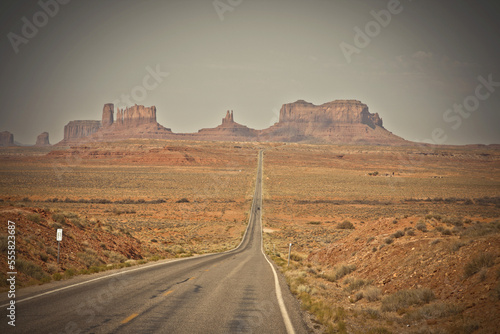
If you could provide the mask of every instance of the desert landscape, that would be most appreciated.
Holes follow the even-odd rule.
[[[183,257],[228,250],[237,246],[245,230],[251,203],[257,152],[264,149],[263,212],[264,246],[267,253],[281,269],[292,291],[313,320],[311,331],[322,332],[423,333],[494,332],[500,308],[500,211],[499,184],[500,152],[496,146],[442,147],[424,145],[396,146],[321,145],[289,143],[223,142],[132,139],[123,141],[85,144],[69,147],[10,147],[2,149],[1,218],[18,222],[20,274],[18,278],[23,286],[70,278],[74,276],[139,264],[164,258]],[[56,264],[55,228],[64,228],[60,263]],[[6,247],[6,225],[2,229],[2,248]],[[289,242],[292,246],[290,266],[287,262]],[[1,263],[7,262],[3,251]]]
[[[143,333],[400,334],[500,334],[500,43],[500,2],[451,0],[291,1],[283,0],[137,1],[2,0],[1,11],[0,69],[4,83],[0,92],[0,262],[0,333]]]

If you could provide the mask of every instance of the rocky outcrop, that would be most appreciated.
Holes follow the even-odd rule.
[[[89,136],[94,133],[98,131],[101,126],[101,122],[93,120],[78,120],[74,121],[70,121],[64,128],[64,137],[63,142],[70,142],[78,140]]]
[[[376,126],[382,127],[382,121],[378,114],[371,114],[368,110],[368,106],[356,100],[339,100],[327,103],[317,106],[302,100],[293,103],[285,104],[281,107],[279,123],[317,123],[322,125],[339,124],[365,124],[372,128]]]
[[[401,144],[405,142],[402,138],[395,136],[384,128],[382,120],[378,114],[369,113],[368,106],[356,100],[338,100],[318,105],[300,100],[293,103],[285,104],[281,107],[279,122],[267,129],[261,131],[260,139],[266,141],[274,141],[297,142],[303,141],[314,142],[343,143],[382,144]]]
[[[48,132],[44,132],[37,136],[37,138],[35,146],[49,146],[51,145],[49,141],[49,134]]]
[[[379,115],[370,113],[367,105],[355,100],[339,100],[317,105],[301,100],[292,103],[284,104],[280,111],[279,121],[269,128],[262,130],[255,130],[235,122],[233,111],[228,110],[220,125],[214,128],[203,128],[196,133],[176,134],[156,122],[156,106],[146,107],[138,104],[124,109],[117,109],[115,118],[114,111],[114,105],[110,103],[104,105],[102,113],[102,121],[72,121],[65,126],[64,139],[58,144],[66,144],[78,141],[113,141],[134,138],[196,140],[245,141],[315,142],[330,143],[375,144],[394,145],[407,144],[408,142],[386,130]]]
[[[117,109],[116,119],[115,124],[127,127],[133,127],[144,124],[151,124],[157,123],[156,118],[156,106],[146,107],[142,105],[137,105],[137,104],[129,108],[121,109]]]
[[[105,128],[110,126],[113,124],[114,120],[114,105],[111,103],[107,103],[109,104],[105,104],[103,108],[102,119],[101,125]]]
[[[226,115],[222,120],[222,125],[228,125],[234,123],[233,112],[233,110],[229,111],[228,109]]]
[[[2,131],[4,132],[0,132],[0,146],[13,146],[14,144],[14,138],[13,134],[7,131]]]
[[[234,141],[241,140],[246,141],[253,140],[257,140],[258,136],[258,131],[237,123],[234,120],[233,111],[228,110],[225,117],[222,120],[222,124],[214,128],[207,128],[199,130],[197,134],[195,134],[196,138],[207,140],[230,140]]]

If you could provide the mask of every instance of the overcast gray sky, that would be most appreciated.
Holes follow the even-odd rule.
[[[410,140],[423,141],[432,139],[432,133],[438,129],[440,141],[445,144],[500,143],[500,1],[368,0],[186,0],[172,1],[146,0],[68,1],[42,0],[49,14],[45,13],[39,1],[9,1],[1,3],[1,93],[0,129],[12,132],[19,143],[33,144],[38,134],[48,130],[52,144],[62,139],[64,125],[75,119],[100,119],[103,105],[109,102],[126,103],[123,94],[130,95],[129,102],[157,106],[158,122],[176,132],[195,132],[200,128],[217,126],[228,109],[234,110],[235,121],[256,129],[266,128],[276,122],[281,105],[301,99],[317,104],[339,99],[357,99],[368,105],[371,112],[379,113],[389,131]]]

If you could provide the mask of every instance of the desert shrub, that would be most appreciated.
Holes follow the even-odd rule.
[[[363,297],[367,300],[371,302],[378,301],[380,298],[382,293],[381,292],[380,288],[374,286],[370,286],[362,290]]]
[[[495,256],[493,254],[489,253],[483,253],[474,257],[465,265],[464,270],[464,276],[467,278],[477,273],[483,268],[485,268],[490,267],[494,265]]]
[[[53,274],[59,271],[59,267],[55,264],[52,263],[47,265],[47,271],[49,274]]]
[[[49,247],[46,248],[46,253],[52,256],[56,257],[57,255],[57,250],[56,252],[55,248],[49,246]]]
[[[478,222],[462,231],[461,235],[465,236],[474,237],[478,237],[496,233],[500,233],[500,221],[494,221],[496,222],[486,223],[480,223]]]
[[[442,235],[451,235],[453,234],[451,230],[449,229],[443,229],[441,232]]]
[[[372,280],[367,280],[352,277],[344,279],[344,284],[347,285],[346,289],[348,292],[352,292],[358,290],[363,287],[372,284]]]
[[[363,312],[369,319],[377,319],[381,318],[381,316],[380,312],[376,309],[368,308],[369,309],[364,309]]]
[[[383,241],[387,244],[389,244],[393,243],[394,239],[391,237],[387,238]]]
[[[355,229],[354,225],[350,222],[351,221],[346,220],[344,222],[340,223],[338,223],[336,228],[339,229]]]
[[[127,259],[123,254],[113,251],[106,251],[105,254],[108,258],[110,263],[122,263],[126,261]]]
[[[49,257],[49,255],[43,252],[42,251],[39,255],[40,259],[44,262],[48,262],[47,261]]]
[[[83,262],[83,264],[89,268],[92,266],[98,266],[102,264],[102,262],[94,251],[90,249],[88,249],[84,252],[77,253],[77,257]]]
[[[52,215],[52,219],[57,223],[61,225],[65,224],[65,218],[64,214],[58,213],[56,213]]]
[[[27,219],[35,223],[39,224],[41,222],[41,218],[40,214],[36,213],[32,213],[27,215]]]
[[[374,240],[375,240],[375,237],[370,237],[367,239],[367,243],[369,243]]]
[[[84,229],[85,226],[84,225],[85,223],[79,218],[74,218],[70,219],[70,222],[76,227],[82,229]]]
[[[308,224],[315,225],[319,225],[322,223],[318,221],[311,221],[309,222],[308,223]]]
[[[427,226],[425,222],[421,221],[419,221],[416,225],[416,229],[417,229],[422,232],[427,232]]]
[[[190,203],[190,201],[186,198],[182,198],[178,200],[177,199],[176,203]]]
[[[465,243],[461,241],[456,240],[452,242],[451,242],[448,247],[450,251],[451,252],[455,252],[459,250],[462,247],[466,245]]]
[[[60,273],[57,272],[53,274],[52,277],[53,280],[58,281],[62,279],[63,277],[64,276]]]
[[[395,218],[392,223],[395,224],[399,223],[398,222],[397,218],[396,220]]]
[[[42,269],[41,267],[29,261],[21,259],[17,259],[16,262],[16,267],[18,271],[23,273],[37,280],[47,280],[48,276]]]
[[[452,225],[458,227],[459,227],[463,226],[463,222],[461,218],[458,218],[455,217],[451,218],[447,218],[444,220],[442,221],[448,225]]]
[[[406,234],[409,236],[415,236],[416,234],[414,230],[412,229],[410,229],[406,231]]]
[[[435,239],[429,243],[432,245],[435,245],[441,242],[441,240],[439,239]]]
[[[405,317],[412,320],[431,319],[443,318],[454,315],[460,313],[463,309],[457,305],[444,303],[432,303],[434,304],[425,305],[409,312]]]
[[[336,267],[328,274],[324,274],[323,277],[329,281],[333,282],[338,280],[354,271],[355,271],[356,267],[355,265],[341,265]]]
[[[294,261],[301,262],[303,259],[304,258],[300,255],[296,253],[291,253],[290,255],[290,259]]]
[[[429,214],[425,216],[425,219],[429,220],[434,219],[438,221],[441,221],[442,217],[439,215],[438,215]]]
[[[77,270],[73,268],[69,268],[65,270],[64,275],[67,278],[71,277],[77,274]]]
[[[399,230],[393,234],[392,237],[397,238],[403,237],[405,234],[405,232],[403,231]]]
[[[431,289],[424,288],[422,289],[417,289],[401,290],[383,298],[382,303],[381,310],[385,312],[390,311],[398,311],[409,307],[415,305],[423,305],[428,303],[435,298],[434,294]]]

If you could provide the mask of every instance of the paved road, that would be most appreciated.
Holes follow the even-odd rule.
[[[228,252],[172,261],[164,261],[138,267],[128,268],[110,273],[101,273],[90,277],[80,277],[64,282],[57,282],[39,288],[34,292],[29,288],[20,290],[17,296],[15,332],[20,333],[308,333],[302,320],[298,303],[290,293],[282,276],[278,275],[262,251],[262,226],[261,222],[262,192],[262,152],[260,152],[255,192],[247,231],[239,247]],[[12,328],[6,324],[8,320],[5,316],[6,306],[2,305],[3,314],[0,332],[4,333],[11,332]],[[6,297],[4,292],[0,299],[0,304],[5,304]]]

